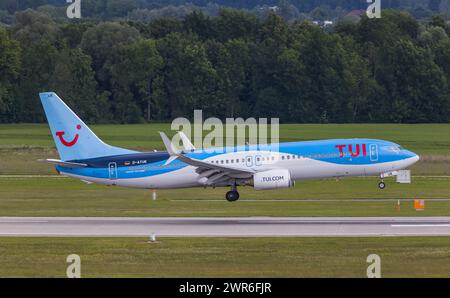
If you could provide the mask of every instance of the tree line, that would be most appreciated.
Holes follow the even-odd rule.
[[[84,20],[60,23],[53,20],[48,15],[32,10],[17,12],[15,25],[8,27],[0,27],[0,123],[45,122],[37,93],[44,91],[55,91],[84,119],[91,123],[131,123],[147,121],[167,121],[179,116],[192,117],[194,109],[202,109],[205,117],[279,117],[281,122],[313,123],[382,122],[410,123],[419,122],[450,122],[450,28],[443,19],[436,17],[426,23],[420,23],[407,13],[396,11],[384,11],[381,19],[362,18],[359,22],[340,22],[334,28],[325,30],[309,22],[287,22],[275,12],[262,19],[250,13],[232,9],[221,9],[217,18],[195,11],[183,19],[162,18],[149,22],[119,22]]]
[[[181,19],[195,10],[200,10],[209,16],[216,16],[221,8],[232,8],[243,9],[264,18],[269,13],[274,11],[288,21],[302,20],[310,20],[321,21],[348,18],[354,18],[353,13],[358,10],[364,11],[368,6],[367,0],[82,0],[82,12],[83,18],[87,18],[103,20],[114,20],[151,21],[157,18],[168,17]],[[0,24],[13,24],[15,20],[15,12],[31,8],[47,14],[61,22],[67,21],[66,12],[67,5],[66,1],[56,0],[1,0],[0,5]],[[446,19],[450,19],[450,0],[382,0],[381,5],[382,9],[400,9],[410,13],[418,20],[428,19],[438,13]]]

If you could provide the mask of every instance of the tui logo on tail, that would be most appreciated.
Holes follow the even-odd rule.
[[[76,144],[78,140],[79,136],[79,134],[77,133],[72,141],[66,141],[63,137],[65,133],[64,131],[58,131],[60,132],[56,132],[56,136],[58,136],[62,144],[67,147],[70,147]],[[75,127],[79,130],[81,129],[81,125],[79,124]]]

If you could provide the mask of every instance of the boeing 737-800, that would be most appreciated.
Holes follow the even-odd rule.
[[[249,185],[258,190],[262,190],[292,187],[296,180],[354,176],[380,176],[379,188],[385,188],[383,177],[391,175],[400,170],[406,169],[418,161],[420,156],[390,141],[371,139],[340,139],[278,143],[275,150],[260,149],[267,147],[249,146],[238,146],[221,150],[213,150],[195,149],[186,136],[181,134],[184,150],[177,149],[164,133],[160,133],[167,151],[163,152],[142,152],[111,146],[100,140],[76,114],[53,92],[40,93],[41,100],[60,159],[46,159],[45,161],[54,164],[58,172],[63,175],[80,179],[86,182],[146,189],[162,189],[196,187],[232,187],[226,194],[227,201],[235,201],[240,197],[236,187]]]

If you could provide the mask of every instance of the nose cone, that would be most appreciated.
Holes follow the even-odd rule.
[[[420,157],[415,153],[411,151],[405,150],[405,156],[408,161],[409,166],[411,166],[419,161]]]

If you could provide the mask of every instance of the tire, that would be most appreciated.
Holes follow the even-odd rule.
[[[381,189],[385,189],[386,185],[384,182],[379,182],[378,187]]]
[[[237,201],[239,198],[239,193],[236,191],[229,191],[226,193],[226,197],[227,201],[232,202]]]

